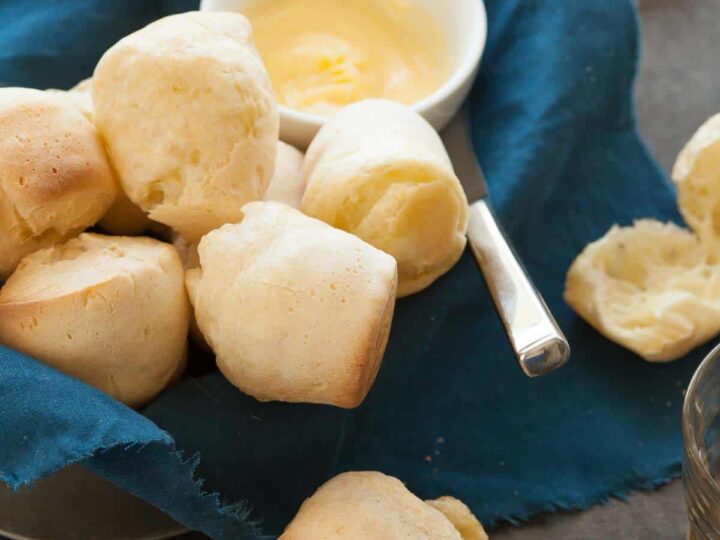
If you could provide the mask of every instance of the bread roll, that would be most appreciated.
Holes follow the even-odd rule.
[[[87,78],[80,82],[69,90],[68,89],[67,96],[89,121],[93,123],[92,88],[92,78]]]
[[[122,39],[104,54],[96,68],[93,81],[93,98],[96,125],[104,138],[126,194],[155,220],[170,226],[191,241],[198,241],[202,235],[226,223],[238,222],[242,217],[240,209],[245,202],[262,198],[273,174],[278,134],[278,115],[268,76],[258,54],[250,42],[251,29],[248,20],[238,13],[190,12],[163,18]]]
[[[172,238],[172,244],[175,248],[179,256],[185,271],[200,267],[197,243],[190,243],[183,237],[177,233],[173,233]],[[196,345],[208,351],[212,351],[198,326],[194,311],[191,315],[189,330],[189,337]]]
[[[118,184],[118,193],[113,203],[98,224],[104,231],[115,235],[132,236],[151,231],[157,233],[164,232],[164,226],[150,219],[146,213],[138,206],[131,201],[124,192],[122,186]]]
[[[115,187],[107,159],[93,126],[71,105],[62,97],[38,90],[19,88],[0,88],[0,277],[8,277],[23,256],[36,250],[64,240],[75,235],[98,220],[110,205],[115,196]]]
[[[425,501],[430,506],[440,511],[453,525],[460,534],[462,540],[488,540],[488,537],[479,521],[467,506],[461,501],[453,497],[448,496],[444,496],[437,499]]]
[[[131,406],[140,406],[160,392],[183,367],[190,310],[183,282],[183,270],[176,252],[171,245],[147,238],[113,237],[86,233],[63,244],[38,251],[24,258],[15,272],[0,291],[0,343],[23,352],[104,391],[113,397]]]
[[[712,262],[720,262],[720,113],[706,121],[691,138],[679,155],[673,168],[672,177],[677,187],[679,208],[686,221],[699,237],[710,257]]]
[[[479,536],[463,537],[443,513],[415,496],[397,479],[378,472],[347,472],[339,475],[328,481],[303,503],[297,514],[278,540],[454,540],[483,538]]]
[[[295,209],[299,209],[304,190],[304,182],[302,174],[302,170],[303,154],[294,147],[279,140],[277,150],[277,156],[274,175],[264,196],[264,201],[274,201],[281,202]]]
[[[427,122],[405,105],[383,100],[365,100],[344,108],[324,125],[309,147],[304,163],[305,191],[301,206],[303,212],[356,235],[371,244],[395,257],[398,263],[399,278],[398,295],[405,296],[425,288],[454,265],[462,254],[466,241],[468,206],[466,198],[439,136]]]
[[[189,242],[182,236],[176,233],[172,233],[171,236],[172,244],[179,256],[184,269],[187,270],[200,267],[198,251],[198,244]]]
[[[244,218],[241,224],[227,225],[204,236],[199,245],[200,268],[187,271],[186,282],[200,330],[216,354],[219,368],[229,381],[257,399],[331,404],[349,408],[360,404],[374,381],[382,359],[393,313],[396,288],[396,263],[390,256],[354,237],[279,203],[255,202],[243,206]]]
[[[588,245],[572,264],[567,276],[565,298],[569,305],[590,324],[610,339],[652,362],[664,362],[680,357],[720,332],[720,267],[706,263],[707,257],[697,237],[690,232],[670,223],[664,224],[651,220],[639,220],[631,227],[614,227],[602,238]]]
[[[82,113],[89,122],[93,123],[93,115],[91,89],[92,87],[92,78],[85,79],[69,90],[47,89],[46,92],[61,96],[66,99]]]
[[[160,230],[160,225],[149,219],[147,215],[126,196],[113,171],[116,182],[117,192],[115,200],[98,224],[101,228],[109,233],[117,235],[135,235],[151,230],[156,231]],[[70,101],[89,121],[93,123],[92,88],[92,79],[88,78],[82,81],[68,91],[49,89],[48,92],[57,93]]]

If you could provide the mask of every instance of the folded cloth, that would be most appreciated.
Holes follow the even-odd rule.
[[[561,302],[564,274],[575,254],[615,223],[628,224],[637,216],[678,220],[669,183],[648,154],[636,130],[631,101],[638,46],[637,17],[629,0],[487,0],[490,34],[480,74],[471,96],[475,146],[486,173],[494,204],[522,259],[563,327],[574,349],[570,363],[552,376],[530,380],[518,370],[473,258],[467,252],[458,265],[429,289],[398,303],[388,351],[375,386],[361,408],[349,412],[329,407],[257,402],[228,384],[201,353],[194,351],[189,376],[155,400],[139,415],[86,386],[12,350],[0,350],[0,478],[16,487],[77,461],[170,514],[183,523],[217,538],[250,538],[255,530],[278,534],[307,496],[324,480],[345,469],[376,469],[400,478],[423,499],[449,493],[465,501],[485,524],[521,520],[543,511],[585,507],[638,488],[650,488],[679,474],[681,452],[680,415],[683,391],[704,350],[669,365],[650,365],[603,338],[581,321]],[[194,7],[193,2],[73,0],[58,2],[0,2],[0,76],[2,84],[67,87],[89,74],[103,50],[118,38],[162,15]]]

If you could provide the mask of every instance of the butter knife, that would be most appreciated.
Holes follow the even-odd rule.
[[[442,136],[456,172],[470,203],[467,238],[484,277],[521,369],[527,376],[534,377],[548,373],[563,365],[570,357],[570,346],[539,292],[532,282],[502,231],[489,205],[487,185],[473,149],[469,126],[467,107],[464,107],[444,130]]]

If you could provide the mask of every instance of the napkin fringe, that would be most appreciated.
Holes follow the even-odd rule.
[[[489,527],[504,523],[516,526],[525,523],[543,514],[562,512],[582,511],[596,506],[605,504],[614,499],[627,502],[631,495],[638,492],[654,490],[675,480],[682,476],[682,466],[676,463],[672,463],[665,466],[664,470],[652,478],[647,478],[647,472],[633,471],[634,478],[628,481],[626,486],[609,491],[602,489],[596,492],[583,495],[577,494],[558,498],[550,501],[546,499],[537,503],[529,502],[522,511],[509,514],[501,514],[494,518],[483,523]]]

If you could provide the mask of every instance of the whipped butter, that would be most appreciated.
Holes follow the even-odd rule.
[[[279,102],[292,109],[320,115],[330,115],[349,103],[372,97],[390,99],[409,105],[429,95],[443,84],[450,72],[449,46],[438,24],[432,17],[410,0],[258,0],[243,11],[253,25],[254,40],[270,75],[274,92]]]

